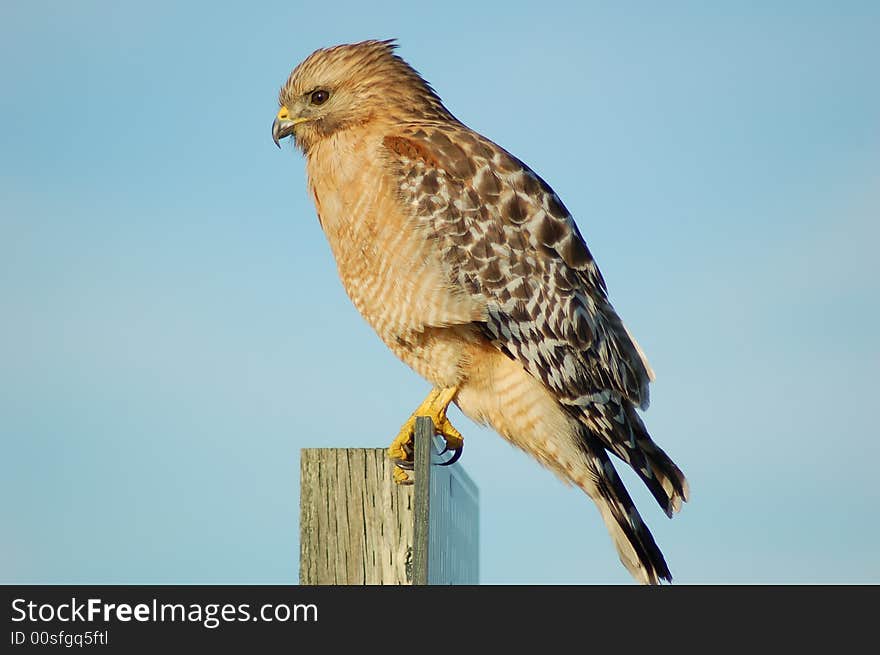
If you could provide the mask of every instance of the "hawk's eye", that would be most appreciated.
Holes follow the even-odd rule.
[[[311,104],[317,105],[321,105],[325,103],[329,98],[329,92],[318,89],[320,90],[313,91],[310,96],[310,100]]]

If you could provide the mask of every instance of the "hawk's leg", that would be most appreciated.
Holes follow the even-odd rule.
[[[449,405],[458,391],[457,386],[439,389],[433,389],[402,427],[399,433],[388,449],[388,456],[396,465],[393,473],[395,482],[399,484],[409,484],[413,483],[405,469],[412,469],[414,449],[414,433],[416,418],[420,416],[429,416],[432,420],[436,434],[440,435],[446,440],[446,450],[457,452],[449,463],[456,460],[463,446],[463,439],[461,434],[449,421],[446,414]]]

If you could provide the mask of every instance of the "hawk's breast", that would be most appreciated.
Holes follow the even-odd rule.
[[[384,341],[407,363],[417,368],[405,355],[428,333],[437,328],[466,325],[484,318],[484,309],[475,300],[454,289],[443,271],[436,242],[413,220],[411,210],[401,201],[398,191],[400,184],[393,169],[383,160],[381,136],[349,131],[326,138],[310,151],[307,165],[310,187],[322,227],[330,244],[344,288],[358,310]]]

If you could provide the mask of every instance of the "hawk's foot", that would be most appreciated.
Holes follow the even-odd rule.
[[[413,468],[414,445],[414,434],[416,418],[420,416],[427,416],[431,418],[435,429],[435,433],[443,437],[446,443],[443,453],[452,451],[453,455],[444,465],[452,464],[460,457],[463,447],[463,436],[451,423],[446,415],[448,407],[457,392],[457,387],[432,390],[423,402],[405,423],[388,449],[388,456],[395,464],[393,475],[395,482],[399,484],[412,484],[413,481],[407,472]]]

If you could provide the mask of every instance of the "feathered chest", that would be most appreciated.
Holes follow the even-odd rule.
[[[387,163],[380,138],[372,139],[367,135],[329,138],[314,147],[308,159],[309,188],[323,229],[333,252],[344,288],[359,311],[386,341],[429,326],[441,326],[466,323],[479,318],[480,312],[473,303],[454,290],[443,267],[434,242],[413,215],[413,210],[400,200],[398,173]]]

